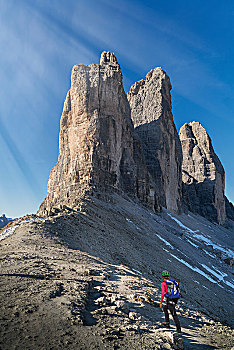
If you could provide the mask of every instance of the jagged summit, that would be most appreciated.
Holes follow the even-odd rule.
[[[136,95],[139,91],[139,89],[145,87],[143,86],[152,79],[150,78],[154,78],[155,75],[160,76],[160,75],[167,78],[168,82],[171,90],[171,86],[170,79],[166,72],[160,67],[156,67],[148,72],[145,78],[145,79],[146,80],[142,79],[134,83],[130,88],[130,90],[127,95],[128,95],[128,99],[129,98],[134,95]]]
[[[193,122],[184,124],[181,128],[179,133],[183,154],[182,174],[183,186],[183,197],[190,210],[204,216],[213,221],[216,221],[221,224],[224,224],[226,219],[225,200],[224,192],[225,184],[225,173],[222,165],[218,157],[214,151],[211,140],[207,132],[200,122],[193,121]]]
[[[109,51],[103,51],[101,54],[100,61],[100,65],[111,63],[112,64],[118,64],[117,58],[116,57],[114,53]]]

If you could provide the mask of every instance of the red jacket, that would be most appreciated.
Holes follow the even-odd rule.
[[[165,281],[161,283],[162,294],[161,295],[161,304],[163,301],[165,293],[169,292],[168,291],[168,287]]]

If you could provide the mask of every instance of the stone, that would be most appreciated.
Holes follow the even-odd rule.
[[[138,318],[138,314],[136,312],[130,311],[129,314],[129,319],[134,320],[136,320]]]
[[[106,313],[110,315],[112,315],[116,313],[116,307],[114,306],[110,306],[106,307]]]
[[[116,302],[115,303],[118,308],[122,308],[125,304],[126,303],[122,300],[116,300]]]
[[[173,349],[179,349],[177,350],[182,349],[180,350],[184,349],[183,340],[182,336],[180,334],[172,332],[167,332],[166,331],[165,336],[169,341],[172,345],[173,343]]]
[[[95,303],[99,305],[106,305],[107,303],[105,296],[101,297],[99,297],[99,298],[95,300]]]
[[[129,313],[130,305],[130,304],[121,300],[117,301],[116,300],[116,305],[123,313],[127,314]]]
[[[224,225],[226,218],[224,190],[225,184],[225,173],[222,165],[218,157],[214,151],[210,137],[203,126],[198,122],[185,123],[180,130],[179,135],[182,147],[183,157],[182,171],[183,191],[183,198],[189,210],[203,216],[212,221]]]
[[[112,192],[124,193],[134,198],[138,198],[151,206],[154,211],[158,210],[156,196],[151,187],[150,181],[144,159],[143,150],[140,143],[135,134],[128,101],[123,86],[121,69],[113,52],[103,52],[99,64],[84,65],[80,64],[73,66],[71,78],[71,87],[67,94],[60,123],[59,146],[59,153],[58,162],[52,170],[48,181],[47,196],[37,212],[41,215],[50,212],[51,208],[65,206],[73,208],[79,204],[80,199],[88,195],[105,197],[105,193]]]
[[[171,86],[170,80],[166,73],[161,67],[157,67],[148,73],[145,80],[141,80],[132,85],[130,91],[127,95],[131,110],[131,117],[136,131],[142,144],[146,161],[147,168],[151,177],[152,185],[152,191],[156,192],[157,198],[159,198],[159,204],[165,207],[169,210],[177,213],[181,212],[182,204],[182,185],[181,174],[182,154],[181,147],[177,131],[173,119],[170,94]]]

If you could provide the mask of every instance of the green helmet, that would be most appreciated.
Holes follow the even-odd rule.
[[[169,272],[165,270],[162,272],[162,277],[168,277],[169,276]]]

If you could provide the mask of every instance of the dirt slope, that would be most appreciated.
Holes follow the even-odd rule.
[[[59,214],[47,219],[35,219],[19,223],[14,232],[0,242],[1,274],[1,328],[0,349],[18,349],[161,349],[182,348],[182,341],[185,349],[232,349],[233,332],[230,327],[219,322],[227,322],[231,325],[232,317],[231,302],[233,298],[231,286],[232,267],[224,263],[215,252],[205,253],[203,248],[204,244],[191,233],[206,228],[206,236],[211,232],[218,247],[231,244],[231,231],[208,222],[193,215],[176,217],[165,211],[158,216],[141,207],[118,196],[109,197],[109,203],[91,199],[83,202],[77,210]],[[183,333],[181,337],[175,336],[173,321],[171,331],[162,328],[163,314],[159,308],[160,288],[160,272],[166,268],[181,282],[183,297],[178,308]],[[211,265],[226,275],[222,281],[203,267]],[[191,230],[189,238],[193,244],[188,242],[187,230]],[[207,271],[206,278],[197,271]],[[187,229],[182,229],[182,222]]]

